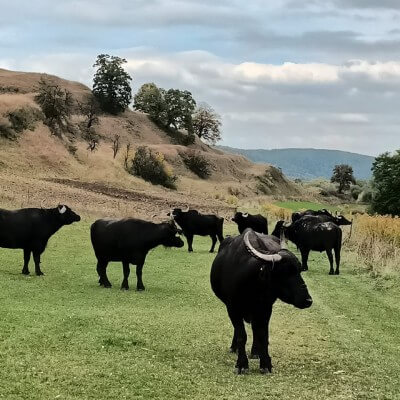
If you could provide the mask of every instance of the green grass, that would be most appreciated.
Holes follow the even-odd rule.
[[[345,255],[341,276],[329,276],[326,257],[312,252],[309,271],[304,276],[314,299],[314,305],[308,310],[299,310],[278,301],[275,306],[270,328],[270,351],[274,368],[272,375],[261,376],[258,372],[258,362],[252,359],[248,376],[234,376],[235,356],[228,352],[232,331],[225,308],[210,290],[209,271],[214,256],[209,254],[210,239],[195,238],[193,255],[183,249],[168,250],[161,247],[150,253],[144,268],[145,292],[135,292],[136,277],[133,269],[130,279],[131,291],[121,291],[122,267],[118,264],[109,265],[109,275],[113,289],[98,288],[94,257],[88,237],[89,222],[82,222],[63,229],[52,238],[43,258],[44,277],[20,275],[22,251],[0,249],[0,398],[11,399],[243,399],[400,399],[400,385],[398,375],[400,368],[400,298],[397,281],[390,282],[394,287],[384,289],[371,279],[354,273],[350,255]]]
[[[298,201],[281,201],[283,202],[279,202],[273,203],[276,205],[283,208],[287,208],[291,210],[296,211],[304,209],[319,210],[324,208],[329,210],[332,211],[336,211],[338,207],[332,205],[316,203],[312,202]]]

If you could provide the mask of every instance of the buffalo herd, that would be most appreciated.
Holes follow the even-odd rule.
[[[193,252],[193,240],[195,235],[210,236],[212,244],[209,252],[213,253],[218,239],[220,247],[211,267],[210,281],[213,292],[225,305],[233,327],[231,351],[237,353],[236,372],[240,374],[247,372],[249,366],[245,348],[247,338],[244,322],[251,324],[253,339],[250,356],[259,359],[261,373],[271,372],[272,366],[268,350],[268,327],[273,305],[277,299],[301,309],[311,307],[312,299],[300,272],[308,270],[308,258],[310,251],[326,252],[330,265],[329,274],[339,274],[342,231],[340,226],[353,224],[343,216],[331,214],[328,210],[293,212],[291,222],[278,221],[271,235],[268,235],[268,222],[265,216],[236,212],[232,219],[237,224],[239,235],[223,237],[224,218],[214,215],[207,215],[188,209],[174,208],[167,214],[170,218],[167,222],[155,223],[134,218],[114,219],[98,219],[91,225],[90,232],[91,243],[97,260],[97,272],[100,286],[108,288],[112,286],[107,276],[108,262],[122,262],[123,278],[121,289],[129,289],[130,264],[136,265],[137,291],[145,290],[142,278],[142,270],[148,252],[159,245],[180,248],[185,245],[179,235],[186,237],[189,252]],[[12,211],[0,209],[0,248],[23,249],[24,259],[22,274],[29,275],[29,262],[32,253],[36,275],[43,275],[40,266],[40,258],[51,236],[64,226],[80,221],[80,217],[66,205],[60,205],[54,208],[28,208]],[[286,237],[296,245],[301,255],[301,262],[287,247]],[[337,269],[333,268],[333,251]]]

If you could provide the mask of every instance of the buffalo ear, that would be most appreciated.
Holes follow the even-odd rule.
[[[60,214],[64,214],[66,211],[66,206],[64,205],[59,205],[58,208],[58,210]]]

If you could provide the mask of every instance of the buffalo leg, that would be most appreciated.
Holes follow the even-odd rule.
[[[272,366],[270,357],[268,353],[268,319],[262,318],[260,319],[252,320],[253,340],[253,344],[252,353],[254,347],[258,356],[260,360],[260,373],[272,372]]]
[[[137,291],[141,291],[145,290],[145,288],[142,281],[142,275],[143,263],[136,265],[137,286]]]
[[[189,252],[193,252],[192,243],[193,245],[193,235],[188,235],[186,236],[188,245],[188,250]]]
[[[236,353],[237,351],[237,338],[236,331],[234,328],[234,331],[231,345],[230,350],[231,353]]]
[[[216,235],[210,235],[210,236],[212,240],[212,246],[210,250],[210,253],[213,253],[214,251],[217,240],[217,239]]]
[[[33,257],[35,265],[35,272],[37,276],[40,276],[45,274],[41,271],[40,264],[40,252],[36,251],[33,251]]]
[[[302,269],[303,271],[307,271],[308,269],[308,262],[309,252],[311,252],[307,249],[300,249],[301,254],[302,258]]]
[[[98,261],[97,266],[97,272],[99,276],[99,282],[100,286],[104,286],[105,288],[109,288],[112,286],[107,276],[106,271],[108,263],[105,261]]]
[[[248,360],[246,353],[245,347],[246,345],[247,337],[243,320],[244,319],[239,316],[232,310],[228,310],[228,313],[235,331],[234,335],[236,335],[237,341],[236,339],[238,354],[236,365],[236,372],[239,374],[243,374],[247,372],[249,367]]]
[[[330,265],[329,275],[333,275],[334,274],[333,263],[333,257],[332,250],[331,248],[326,250],[326,253],[328,257]]]
[[[121,290],[122,289],[128,290],[129,288],[128,280],[130,273],[130,267],[129,262],[123,262],[123,274],[124,276],[123,281],[121,286]]]
[[[28,275],[30,272],[28,267],[31,255],[31,250],[29,249],[25,249],[23,250],[24,254],[24,263],[22,271],[22,274]]]
[[[339,246],[335,247],[334,251],[335,253],[336,268],[335,273],[337,275],[339,275],[340,258],[340,254],[341,248],[340,243]]]

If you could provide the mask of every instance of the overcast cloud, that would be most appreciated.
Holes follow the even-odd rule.
[[[396,0],[277,0],[273,2],[255,1],[135,0],[102,0],[56,1],[44,0],[11,2],[0,0],[0,68],[51,73],[91,85],[93,73],[92,65],[98,53],[118,55],[128,60],[127,68],[133,77],[133,91],[137,91],[141,84],[151,81],[164,88],[174,87],[191,90],[197,101],[210,103],[223,117],[223,144],[245,148],[309,147],[339,149],[374,155],[400,148],[398,103],[400,99],[400,3]]]

